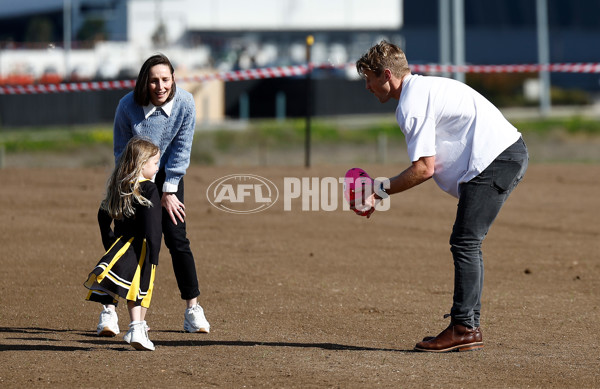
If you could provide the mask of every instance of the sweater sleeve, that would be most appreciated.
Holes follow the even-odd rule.
[[[103,245],[106,251],[110,248],[115,241],[115,236],[113,230],[111,229],[112,219],[106,211],[101,208],[99,208],[97,217],[101,235]]]
[[[117,163],[120,156],[124,150],[129,140],[133,137],[133,133],[130,121],[128,117],[126,98],[123,98],[119,103],[116,110],[114,122],[113,136],[113,140],[115,163]]]
[[[139,206],[136,217],[140,217],[140,225],[142,225],[144,229],[144,235],[146,239],[147,247],[151,264],[158,265],[159,255],[162,239],[162,209],[160,200],[156,186],[154,183],[148,181],[146,185],[144,185],[144,196],[153,203],[150,207]]]
[[[186,92],[182,97],[180,102],[182,113],[182,119],[180,127],[177,132],[170,145],[171,151],[168,160],[165,165],[166,178],[163,187],[163,192],[172,193],[177,191],[179,182],[185,174],[190,163],[191,150],[195,128],[196,113],[194,100],[192,95]]]

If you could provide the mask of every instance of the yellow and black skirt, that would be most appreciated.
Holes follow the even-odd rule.
[[[138,305],[148,308],[151,300],[155,275],[156,265],[151,264],[149,258],[146,239],[138,237],[126,237],[120,236],[113,244],[100,260],[92,271],[84,284],[89,290],[86,300],[98,302],[103,304],[116,303],[119,297],[134,302]]]

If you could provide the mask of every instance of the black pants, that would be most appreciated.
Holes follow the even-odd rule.
[[[171,255],[174,273],[182,299],[187,300],[192,299],[200,295],[194,257],[192,253],[186,231],[186,223],[178,220],[177,225],[174,224],[166,210],[163,207],[162,222],[163,234],[165,243]],[[155,180],[161,199],[162,197],[162,188],[167,175],[162,168],[157,174]],[[182,177],[179,183],[176,195],[179,200],[184,204],[184,181]]]

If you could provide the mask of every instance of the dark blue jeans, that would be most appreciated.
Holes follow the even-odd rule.
[[[452,322],[474,328],[479,327],[480,322],[481,299],[484,277],[484,267],[481,246],[485,237],[503,205],[512,191],[522,179],[528,166],[529,158],[527,148],[524,142],[521,138],[503,152],[480,174],[468,182],[460,185],[460,194],[456,218],[450,240],[454,263],[455,272],[453,305],[451,311]]]

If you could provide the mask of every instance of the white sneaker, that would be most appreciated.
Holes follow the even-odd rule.
[[[204,333],[210,333],[210,325],[206,319],[204,313],[203,308],[198,304],[193,307],[189,308],[185,311],[184,318],[184,330],[187,332],[195,333],[199,332]]]
[[[153,343],[149,339],[145,321],[140,322],[130,323],[130,328],[126,336],[129,340],[129,342],[136,350],[145,351],[154,351],[155,347]]]
[[[118,317],[116,311],[105,308],[100,315],[99,322],[97,326],[97,332],[98,336],[113,337],[120,333],[118,322]]]
[[[124,336],[124,341],[128,343],[131,343],[132,329],[131,323],[128,331]],[[149,327],[146,322],[147,321],[142,321],[143,324],[145,328],[146,332],[148,332],[150,328]]]

